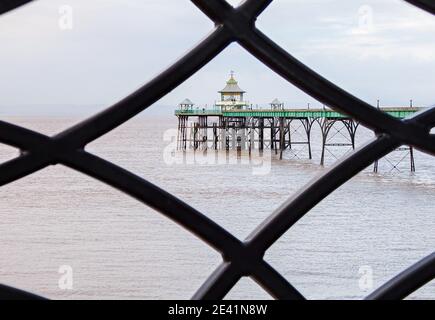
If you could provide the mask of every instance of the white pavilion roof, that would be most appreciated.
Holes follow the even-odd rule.
[[[180,104],[181,105],[194,105],[194,103],[189,99],[187,98],[183,100]]]
[[[225,88],[218,92],[221,93],[245,93],[245,91],[241,89],[238,85],[238,83],[234,78],[232,73],[231,76],[226,85]]]

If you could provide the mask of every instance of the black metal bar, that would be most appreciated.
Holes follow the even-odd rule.
[[[404,0],[424,10],[433,14],[435,14],[435,2],[432,0]]]
[[[33,0],[2,0],[0,3],[0,14],[2,14],[14,9],[18,8],[18,7],[28,3],[32,1]]]
[[[0,284],[0,300],[44,300],[46,299],[42,297],[25,291]]]
[[[273,296],[280,299],[303,299],[302,295],[262,258],[266,250],[295,223],[319,202],[352,177],[376,160],[403,144],[410,145],[435,156],[435,136],[429,133],[435,123],[435,107],[423,111],[408,119],[398,120],[380,111],[336,86],[294,58],[255,28],[255,21],[272,0],[247,0],[235,9],[223,0],[191,0],[216,23],[216,28],[210,35],[182,58],[143,87],[108,109],[52,137],[0,121],[0,142],[21,149],[21,155],[0,165],[0,186],[15,181],[52,164],[63,164],[97,179],[122,191],[170,218],[207,243],[222,254],[224,261],[194,295],[193,299],[222,299],[243,276],[250,276]],[[288,200],[251,233],[246,240],[242,242],[210,219],[167,192],[128,171],[83,150],[85,145],[120,125],[148,107],[190,77],[234,41],[238,43],[274,71],[312,96],[335,109],[348,115],[377,132],[377,137],[338,162],[326,172],[308,184]],[[402,298],[434,278],[435,258],[432,254],[396,277],[369,296],[369,299]],[[25,292],[0,285],[0,297],[40,298]],[[5,0],[0,3],[0,15],[30,1],[19,1]],[[406,0],[411,3],[429,12],[435,13],[435,2],[427,0]],[[259,123],[259,148],[263,149],[263,135],[264,123]],[[280,147],[286,146],[282,136],[284,130],[280,124]],[[208,124],[200,119],[199,130],[207,130]],[[274,146],[276,132],[272,132],[271,146]],[[183,137],[187,134],[185,118]],[[239,129],[233,126],[233,134]],[[270,128],[274,128],[273,119]],[[228,122],[223,125],[228,129]]]
[[[26,148],[31,151],[14,160],[4,163],[0,168],[0,184],[8,177],[8,172],[15,172],[6,165],[18,163],[23,168],[36,170],[36,164],[42,166],[52,162],[56,158],[58,162],[84,173],[115,187],[153,208],[163,213],[204,240],[217,250],[223,253],[238,251],[241,245],[240,241],[203,215],[180,200],[143,179],[117,166],[81,149],[67,152],[62,149],[56,151],[52,146],[54,139],[45,136],[4,122],[0,122],[0,133],[6,128],[16,135],[7,139],[9,144]],[[54,155],[39,156],[42,150],[49,150]],[[0,134],[0,141],[4,140]],[[36,138],[38,145],[34,144]]]
[[[176,222],[203,240],[218,251],[223,253],[228,252],[236,252],[240,250],[241,246],[240,241],[214,222],[196,210],[172,195],[143,179],[123,169],[92,154],[83,151],[74,153],[72,157],[66,157],[61,160],[62,163],[76,170],[95,178],[124,192],[163,214]]]
[[[221,27],[217,27],[209,36],[202,41],[182,58],[141,88],[135,92],[111,107],[59,134],[57,138],[68,140],[69,144],[79,147],[85,145],[117,127],[145,109],[178,86],[211,60],[230,44],[231,39],[227,31]]]
[[[315,179],[291,198],[257,228],[251,234],[246,240],[246,249],[255,252],[264,252],[296,222],[312,208],[316,204],[338,187],[367,166],[378,156],[393,150],[399,145],[392,137],[382,136],[375,139],[337,164],[317,179]],[[215,275],[212,278],[216,282],[224,280],[225,274]],[[256,277],[256,280],[264,281],[265,279]],[[361,164],[355,165],[356,159]],[[263,283],[267,287],[271,283]],[[288,287],[287,290],[292,290]],[[215,279],[219,276],[221,278]]]
[[[226,295],[240,279],[242,276],[239,270],[236,268],[229,262],[224,262],[215,270],[197,291],[192,298],[194,300],[212,300],[223,299]]]
[[[44,168],[52,162],[50,158],[39,157],[31,154],[26,153],[14,159],[5,162],[0,165],[0,187],[25,177]]]
[[[435,278],[435,251],[429,255],[396,276],[365,298],[371,300],[394,300],[403,299],[427,283]]]
[[[400,145],[398,141],[386,135],[382,135],[377,138],[370,141],[363,146],[358,150],[350,154],[338,162],[327,171],[314,179],[284,203],[258,227],[248,236],[247,240],[258,250],[266,250],[277,240],[295,223],[317,204],[342,184],[371,164],[375,159],[383,156],[390,152]]]
[[[287,300],[305,300],[304,296],[299,292],[279,273],[272,267],[267,263],[265,262],[260,264],[251,277],[261,286],[273,297],[276,299]]]
[[[269,5],[274,0],[257,0],[253,1],[251,0],[247,0],[249,1],[245,1],[239,6],[239,10],[245,14],[248,18],[254,19],[260,15]]]
[[[348,93],[327,80],[300,62],[285,51],[257,29],[253,29],[249,34],[245,34],[238,41],[244,48],[274,71],[293,84],[313,97],[334,109],[349,115],[350,117],[355,118],[367,127],[379,132],[385,132],[408,144],[410,144],[423,151],[435,155],[435,136],[430,134],[428,130],[419,126],[412,122],[406,123],[378,110],[374,107]]]

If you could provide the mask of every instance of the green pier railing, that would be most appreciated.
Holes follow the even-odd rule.
[[[212,116],[235,117],[276,117],[299,118],[348,118],[348,116],[344,114],[332,110],[316,109],[294,109],[272,110],[265,109],[247,110],[229,110],[223,111],[215,109],[198,109],[194,110],[175,110],[175,116]],[[397,118],[405,118],[421,110],[421,108],[409,107],[404,108],[381,108],[381,110],[390,115]]]

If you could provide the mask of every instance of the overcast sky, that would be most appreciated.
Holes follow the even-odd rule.
[[[188,0],[40,0],[0,17],[0,114],[34,114],[91,113],[115,102],[138,88],[174,61],[210,32],[214,25]],[[427,106],[435,104],[435,17],[399,0],[360,1],[356,0],[277,0],[269,6],[257,22],[259,28],[292,54],[315,70],[357,96],[374,104],[378,98],[386,105],[407,105],[412,97],[416,105]],[[199,105],[212,104],[218,97],[217,91],[223,88],[230,71],[234,70],[240,86],[247,91],[247,99],[254,104],[265,104],[277,97],[291,107],[320,104],[275,74],[238,46],[234,44],[185,83],[155,104],[151,111],[167,110],[187,97]]]

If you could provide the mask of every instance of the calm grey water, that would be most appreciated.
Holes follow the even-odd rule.
[[[13,285],[51,298],[68,299],[128,298],[133,299],[158,299],[189,298],[220,262],[220,255],[199,240],[166,218],[125,195],[99,182],[62,166],[53,166],[0,189],[0,218],[0,282]],[[408,172],[409,161],[405,161],[398,167],[400,171],[390,168],[389,161],[394,163],[407,154],[403,151],[391,154],[389,160],[381,162],[381,173],[375,175],[368,168],[323,201],[300,221],[267,252],[266,259],[308,298],[331,299],[359,299],[372,291],[359,285],[361,267],[373,271],[373,289],[405,268],[433,251],[435,247],[434,197],[435,193],[435,159],[416,153],[417,173]],[[170,142],[163,140],[165,130],[176,128],[175,118],[169,117],[136,118],[90,145],[87,149],[134,172],[176,195],[201,211],[240,238],[244,238],[264,219],[294,192],[323,170],[317,164],[319,160],[319,144],[315,142],[314,161],[306,161],[306,152],[287,153],[283,162],[273,157],[270,173],[263,175],[253,174],[253,168],[246,164],[167,164],[164,160],[165,149]],[[56,118],[8,118],[14,122],[51,135],[80,120]],[[270,297],[250,279],[243,279],[226,298],[257,299]],[[73,290],[59,289],[59,267],[71,266],[73,273]],[[435,285],[433,281],[410,298],[435,298]],[[16,156],[17,150],[0,145],[0,157],[2,161]],[[362,129],[356,141],[361,144],[372,135]],[[335,159],[328,152],[328,165]],[[320,136],[314,131],[315,140]]]

